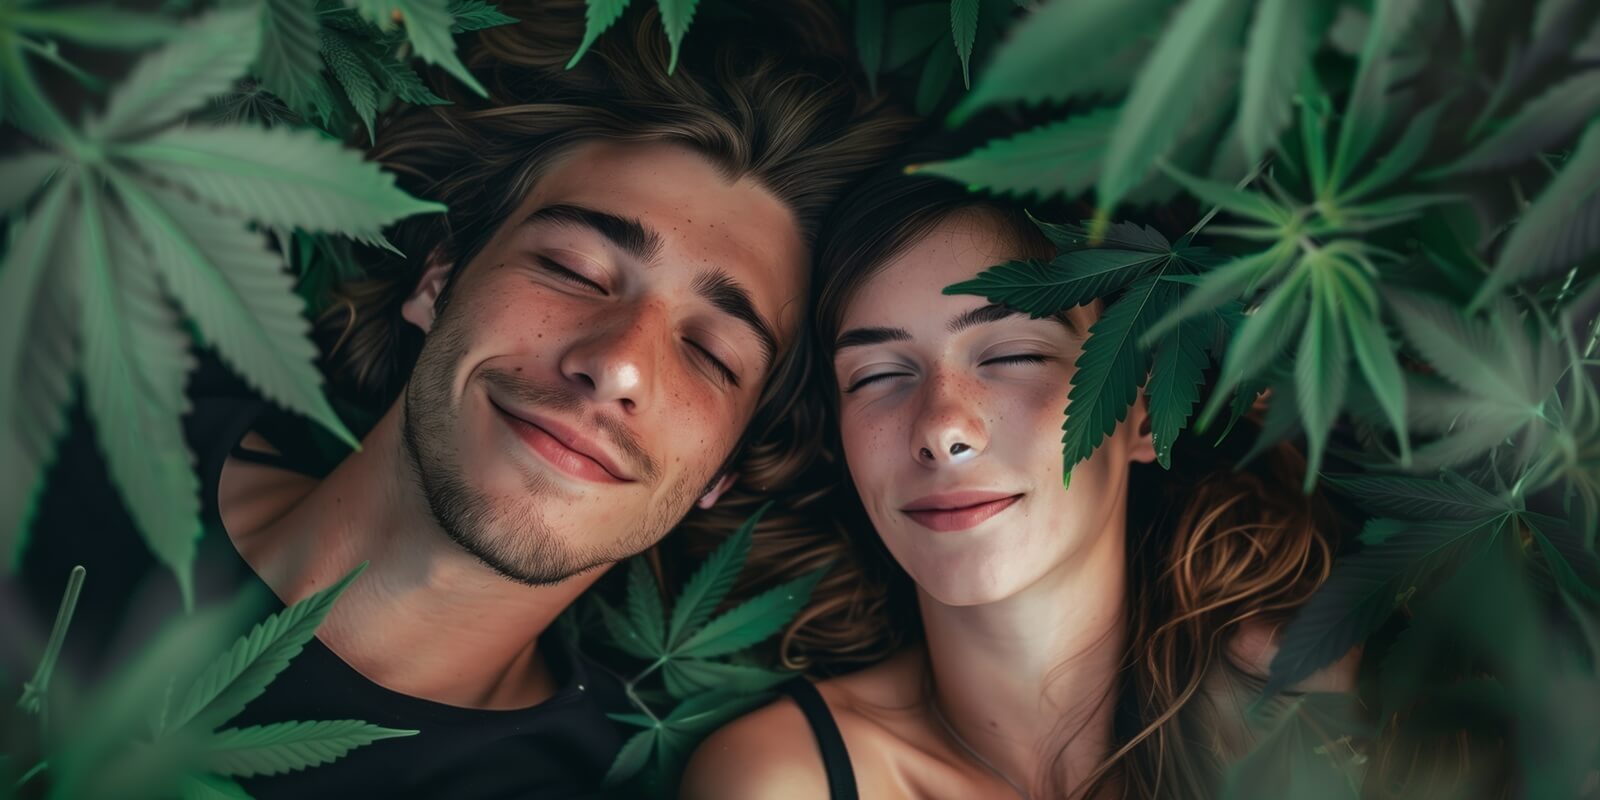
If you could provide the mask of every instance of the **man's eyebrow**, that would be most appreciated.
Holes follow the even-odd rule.
[[[621,250],[642,261],[649,262],[656,258],[663,246],[662,239],[658,233],[638,220],[573,204],[556,204],[541,208],[528,216],[521,224],[526,225],[543,222],[584,227],[595,231]]]
[[[763,369],[771,366],[778,348],[778,342],[772,326],[757,312],[749,292],[730,276],[718,269],[703,271],[695,279],[692,286],[694,291],[719,311],[733,317],[748,327],[756,336],[762,349]]]
[[[1024,315],[1024,312],[999,304],[989,304],[962,313],[952,318],[947,324],[947,330],[951,333],[956,333],[976,325],[994,322],[1014,316]]]
[[[876,327],[850,329],[840,335],[833,344],[836,352],[845,348],[874,345],[895,341],[908,341],[912,338],[909,332],[902,328]]]

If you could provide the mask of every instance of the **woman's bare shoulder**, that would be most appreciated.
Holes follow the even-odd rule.
[[[783,697],[728,724],[707,738],[697,749],[686,770],[680,796],[692,800],[718,800],[722,798],[750,798],[757,800],[828,797],[827,774],[812,726],[793,699]],[[895,738],[883,724],[879,709],[892,709],[902,697],[907,661],[899,655],[879,664],[816,684],[844,741],[859,785],[875,784],[878,767]]]

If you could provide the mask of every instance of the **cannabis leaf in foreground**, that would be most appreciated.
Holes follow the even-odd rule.
[[[250,223],[281,230],[335,231],[374,241],[384,226],[411,214],[442,210],[395,189],[393,176],[312,131],[172,124],[230,86],[257,56],[259,8],[250,6],[208,14],[190,23],[172,43],[138,61],[98,114],[50,141],[53,152],[21,155],[43,184],[37,205],[19,222],[1,282],[9,291],[0,301],[0,318],[32,335],[0,339],[0,427],[6,442],[18,442],[22,468],[0,499],[0,533],[18,537],[61,430],[75,372],[81,372],[85,402],[111,476],[151,549],[177,576],[187,604],[191,595],[189,569],[200,528],[197,483],[179,422],[188,406],[182,389],[192,361],[179,310],[231,368],[268,399],[310,417],[354,446],[355,442],[323,395],[308,324],[282,260]]]

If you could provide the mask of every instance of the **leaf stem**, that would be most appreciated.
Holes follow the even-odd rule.
[[[104,89],[104,82],[67,61],[60,56],[58,47],[54,41],[38,42],[20,35],[17,40],[22,47],[36,54],[43,59],[53,64],[76,80],[86,88],[96,92]]]
[[[44,701],[63,642],[72,619],[86,573],[83,565],[77,565],[72,570],[44,653],[32,679],[25,683],[22,696],[18,699],[18,707],[30,714],[39,714],[43,711]]]
[[[13,785],[13,789],[19,789],[37,775],[48,768],[48,760],[41,760],[20,777]]]

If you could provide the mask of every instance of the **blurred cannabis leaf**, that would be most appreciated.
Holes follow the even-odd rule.
[[[233,728],[223,727],[269,685],[310,640],[338,597],[365,568],[361,565],[333,585],[263,619],[208,663],[200,660],[224,648],[233,632],[260,607],[259,598],[246,592],[232,606],[206,609],[171,622],[143,651],[76,702],[69,693],[51,690],[51,679],[84,577],[81,566],[74,571],[38,671],[25,687],[18,708],[37,718],[37,742],[9,742],[3,771],[8,788],[48,784],[50,797],[178,795],[186,797],[250,797],[234,779],[296,771],[329,763],[358,748],[386,738],[414,735],[416,731],[391,729],[356,720],[298,721]],[[25,771],[17,759],[31,752],[40,759]]]

